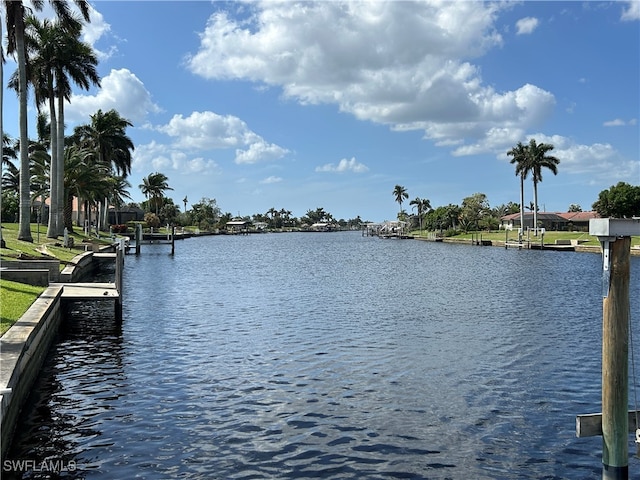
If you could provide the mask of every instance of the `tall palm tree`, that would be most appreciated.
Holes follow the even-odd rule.
[[[65,167],[64,171],[65,175],[64,182],[65,195],[64,204],[64,226],[69,232],[73,232],[72,211],[74,197],[78,199],[78,203],[85,202],[85,211],[89,217],[88,205],[92,204],[107,195],[110,187],[109,180],[111,178],[110,171],[106,166],[95,162],[93,158],[95,154],[91,149],[82,147],[75,143],[66,147],[64,153]]]
[[[127,127],[134,126],[130,121],[122,117],[115,109],[105,112],[99,110],[91,116],[91,124],[76,127],[73,136],[73,141],[94,151],[97,163],[113,168],[117,174],[126,178],[131,170],[131,161],[134,144],[126,132]],[[106,213],[107,207],[105,196],[103,214],[100,220],[102,224],[106,224]]]
[[[537,217],[538,203],[537,186],[542,180],[542,169],[545,168],[549,169],[554,175],[557,175],[557,166],[561,163],[559,159],[551,155],[546,154],[554,149],[554,145],[542,143],[537,144],[535,139],[531,139],[528,148],[529,166],[532,173],[534,189],[534,226],[536,234],[537,232]]]
[[[129,194],[128,190],[131,186],[130,182],[123,176],[111,176],[110,179],[111,185],[109,195],[109,203],[115,207],[115,220],[118,225],[120,222],[118,213],[124,205],[124,199],[132,200],[132,198]]]
[[[395,199],[395,201],[399,203],[400,208],[400,212],[402,212],[402,204],[405,199],[408,199],[409,196],[404,186],[396,185],[392,193]]]
[[[153,203],[155,206],[155,212],[157,216],[159,211],[159,206],[164,196],[164,192],[167,190],[173,190],[168,184],[168,177],[160,172],[156,172],[148,175],[147,177],[143,178],[143,183],[138,186],[149,201],[150,207]]]
[[[510,161],[511,164],[516,164],[515,173],[520,179],[520,226],[519,241],[522,241],[522,234],[524,230],[524,182],[531,168],[529,163],[528,148],[519,141],[516,146],[507,152],[507,155],[513,157]]]
[[[50,63],[56,56],[54,49],[56,43],[52,23],[48,20],[41,21],[31,14],[25,20],[25,49],[31,54],[27,66],[27,81],[33,87],[36,106],[38,110],[38,125],[39,137],[42,141],[42,133],[47,130],[46,136],[51,147],[51,166],[49,170],[50,208],[47,236],[55,229],[55,222],[57,218],[58,202],[57,176],[58,164],[56,160],[57,151],[56,147],[57,137],[55,129],[57,124],[53,95],[53,74]],[[48,123],[48,118],[44,117],[39,108],[48,101],[49,105],[49,114],[51,118],[51,124],[45,127],[44,122]],[[9,85],[18,91],[20,79],[17,70],[10,79]]]
[[[31,242],[33,241],[30,228],[30,211],[31,205],[29,193],[29,169],[27,111],[27,59],[25,45],[25,18],[27,14],[27,9],[22,0],[4,0],[5,14],[7,30],[7,52],[17,58],[19,81],[18,93],[19,101],[20,159],[21,173],[20,188],[20,214],[18,239]],[[71,17],[71,12],[66,1],[62,0],[49,0],[51,5],[58,18],[63,22]],[[85,0],[74,0],[86,22],[90,20],[89,9],[89,2]],[[32,0],[31,4],[34,9],[40,11],[43,6],[43,0]]]
[[[272,207],[266,212],[266,216],[270,219],[269,222],[271,228],[275,228],[275,219],[276,209],[273,207]]]
[[[420,226],[420,232],[422,232],[422,226],[423,214],[427,212],[431,207],[430,201],[427,199],[421,199],[420,197],[416,197],[413,201],[412,199],[409,204],[416,208]]]
[[[62,234],[63,216],[62,208],[64,168],[64,102],[69,100],[71,95],[70,79],[81,88],[87,90],[91,84],[100,85],[99,77],[96,68],[98,60],[91,46],[80,41],[82,23],[77,17],[71,17],[65,22],[41,21],[31,16],[26,19],[26,44],[28,51],[33,53],[30,57],[27,72],[30,82],[34,87],[37,107],[48,102],[51,121],[52,164],[51,173],[51,213],[48,226],[47,237],[54,238]]]
[[[36,127],[38,135],[38,139],[34,142],[30,142],[29,149],[31,180],[30,185],[32,203],[37,196],[43,198],[49,196],[48,181],[50,177],[51,163],[51,156],[49,155],[51,130],[46,113],[39,113],[37,117]]]
[[[58,198],[62,199],[64,195],[64,133],[65,128],[64,119],[64,102],[70,100],[71,92],[70,80],[76,85],[85,90],[89,89],[91,85],[100,86],[100,80],[97,70],[98,59],[92,47],[87,43],[80,41],[80,31],[75,31],[59,29],[58,55],[59,61],[54,65],[55,89],[54,93],[57,98],[57,143],[56,141],[58,166],[57,173]],[[62,213],[59,209],[56,223],[57,231],[51,232],[56,235],[62,235]],[[130,156],[129,158],[129,170],[130,168]]]

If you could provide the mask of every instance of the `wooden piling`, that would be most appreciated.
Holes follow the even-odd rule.
[[[628,409],[628,369],[629,305],[630,253],[631,237],[625,236],[609,242],[610,267],[603,273],[609,277],[607,294],[603,301],[602,387],[603,480],[628,480],[628,434],[629,430]]]
[[[117,322],[122,322],[123,303],[122,294],[122,287],[124,264],[124,244],[122,241],[116,251],[115,280],[115,284],[118,295],[115,301],[115,318]]]

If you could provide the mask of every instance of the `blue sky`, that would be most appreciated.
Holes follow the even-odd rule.
[[[98,110],[114,108],[135,125],[128,132],[136,147],[133,157],[130,192],[135,202],[145,200],[138,187],[144,177],[156,171],[166,174],[173,189],[167,193],[179,206],[186,195],[189,204],[214,197],[222,211],[244,216],[284,208],[299,217],[320,206],[337,218],[378,221],[395,219],[399,208],[391,192],[398,183],[406,188],[410,198],[428,198],[433,206],[462,203],[463,198],[478,192],[486,194],[492,207],[519,200],[519,182],[505,153],[518,142],[531,139],[555,145],[553,154],[561,160],[557,177],[546,171],[539,189],[540,209],[565,212],[573,202],[588,211],[600,192],[620,181],[640,185],[640,2],[390,2],[286,1],[264,2],[93,1],[92,23],[86,26],[84,39],[99,52],[101,87],[75,92],[65,111],[68,132]],[[11,136],[18,136],[15,92],[4,91],[4,128]],[[526,182],[525,203],[533,200],[532,184]],[[5,80],[16,68],[10,59],[5,67]]]

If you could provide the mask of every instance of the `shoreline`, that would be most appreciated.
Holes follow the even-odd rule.
[[[21,411],[31,392],[31,388],[39,375],[45,359],[52,345],[63,319],[62,284],[47,285],[47,287],[28,309],[0,338],[0,463],[4,462],[5,457],[11,446]],[[67,265],[60,273],[60,282],[75,283],[92,274],[100,260],[90,251],[77,255],[71,265]],[[113,246],[107,246],[105,250],[113,249]]]
[[[601,254],[602,250],[600,246],[572,244],[568,245],[544,244],[541,249],[540,244],[528,243],[523,243],[521,247],[516,246],[516,241],[513,245],[505,245],[505,241],[498,241],[486,240],[479,244],[472,240],[466,239],[444,238],[436,240],[424,237],[414,237],[415,240],[424,241],[464,245],[471,246],[483,246],[507,248],[515,248],[536,250],[561,251],[583,253],[596,253]],[[636,246],[630,249],[631,256],[640,256],[640,248]]]

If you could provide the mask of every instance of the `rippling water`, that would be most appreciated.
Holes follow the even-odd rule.
[[[144,246],[141,256],[126,257],[123,326],[114,324],[109,308],[77,304],[69,315],[24,418],[10,458],[60,459],[73,464],[76,470],[62,473],[68,478],[227,479],[283,478],[584,479],[601,476],[601,438],[575,438],[575,415],[599,411],[602,307],[601,256],[589,254],[510,250],[361,237],[359,233],[332,233],[205,237],[178,242],[173,258],[165,246]],[[633,331],[640,335],[640,258],[632,258]],[[48,472],[28,471],[24,478],[57,478]],[[639,470],[637,458],[629,460],[632,475]]]

